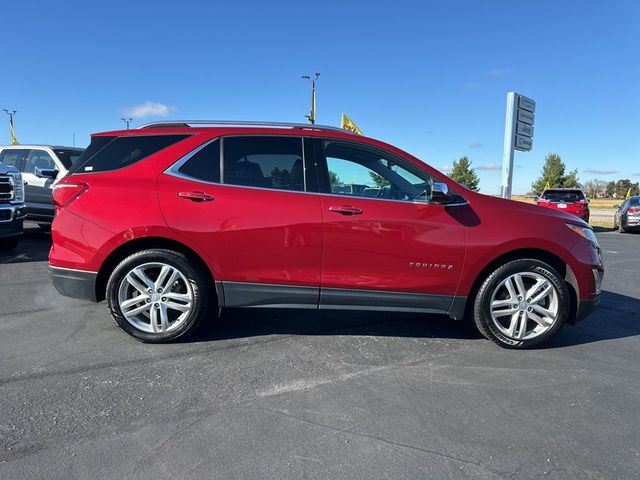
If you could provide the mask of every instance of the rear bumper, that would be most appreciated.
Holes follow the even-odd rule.
[[[61,294],[65,296],[96,302],[96,284],[97,272],[68,269],[50,266],[49,269],[52,282],[57,291]]]

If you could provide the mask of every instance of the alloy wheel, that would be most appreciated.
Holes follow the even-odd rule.
[[[495,327],[504,335],[515,340],[528,340],[540,336],[552,328],[558,319],[559,311],[559,304],[558,293],[551,281],[538,273],[530,272],[523,272],[511,275],[501,282],[495,289],[491,297],[490,307],[491,319]]]
[[[149,333],[164,333],[172,331],[180,327],[188,318],[193,308],[194,302],[194,294],[190,283],[184,274],[175,267],[161,262],[152,262],[142,264],[131,269],[123,278],[118,288],[118,304],[123,316],[132,326],[141,331]]]

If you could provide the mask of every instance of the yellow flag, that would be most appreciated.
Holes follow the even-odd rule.
[[[10,133],[11,143],[12,145],[16,145],[19,144],[19,143],[15,135],[15,131],[14,130],[13,125],[10,124]]]
[[[631,190],[633,189],[629,188],[625,198],[628,199],[631,197]]]
[[[549,182],[547,181],[546,185],[545,186],[545,190],[550,189],[552,188]]]
[[[364,135],[363,133],[357,126],[348,116],[343,113],[341,117],[341,128],[355,133],[359,135]]]

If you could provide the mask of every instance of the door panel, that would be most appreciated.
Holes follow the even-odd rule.
[[[456,207],[448,207],[429,203],[433,181],[429,174],[397,155],[353,141],[324,140],[322,144],[322,156],[318,166],[319,183],[331,191],[320,197],[323,219],[323,249],[321,306],[348,303],[355,305],[376,305],[380,307],[399,308],[403,303],[408,309],[441,311],[449,304],[456,290],[463,266],[466,244],[466,229],[456,218]],[[385,294],[371,297],[370,290],[404,293],[395,300]],[[329,289],[361,290],[342,295]]]
[[[464,259],[465,243],[465,229],[449,214],[445,206],[334,196],[322,196],[321,202],[324,221],[324,241],[322,279],[322,287],[343,288],[380,289],[401,292],[410,292],[443,295],[454,295],[460,277]],[[356,215],[346,215],[330,210],[331,206],[344,205],[359,209],[363,213]]]
[[[322,237],[320,202],[318,195],[305,193],[305,155],[303,151],[303,141],[300,137],[256,136],[219,138],[198,149],[160,176],[158,187],[161,207],[168,225],[193,241],[207,254],[215,272],[216,281],[228,282],[230,299],[239,297],[238,292],[245,290],[252,299],[247,306],[255,306],[261,302],[282,304],[282,290],[263,288],[259,284],[310,286],[315,288],[312,305],[316,306],[320,280]],[[286,290],[292,294],[292,304],[304,303],[310,298],[308,290]]]
[[[208,255],[218,274],[216,280],[226,281],[291,285],[320,285],[321,230],[321,217],[318,195],[200,183],[163,174],[159,178],[158,189],[161,208],[168,225],[198,245]],[[196,201],[177,195],[189,191],[198,191],[214,197],[212,201]]]

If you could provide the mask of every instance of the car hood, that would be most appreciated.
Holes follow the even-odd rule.
[[[9,173],[18,173],[18,171],[16,168],[9,166],[3,165],[5,164],[0,163],[0,175],[5,175]]]
[[[549,217],[550,220],[565,221],[576,224],[580,224],[584,226],[588,226],[588,224],[576,216],[558,209],[545,207],[513,200],[505,199],[498,197],[494,197],[476,193],[468,198],[471,205],[476,202],[487,208],[494,209],[508,209],[515,211],[519,214],[530,215],[536,215],[540,217]]]

